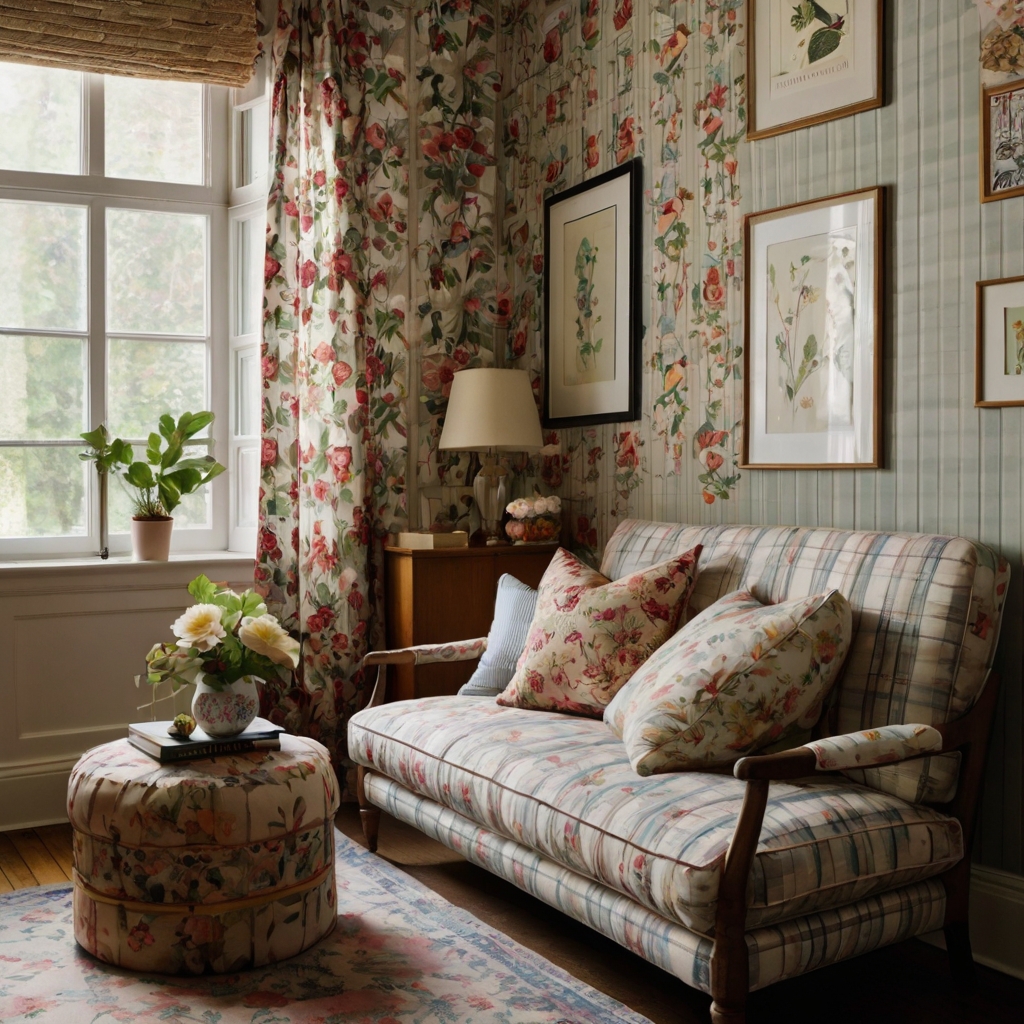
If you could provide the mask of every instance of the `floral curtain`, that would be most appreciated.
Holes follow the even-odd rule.
[[[366,683],[358,666],[364,653],[381,642],[380,593],[382,538],[405,521],[407,346],[406,342],[408,189],[405,13],[401,7],[357,0],[281,0],[272,46],[272,162],[265,264],[262,454],[257,587],[302,643],[302,661],[291,688],[271,683],[264,690],[264,715],[328,745],[339,768],[345,765],[347,718],[364,703]]]

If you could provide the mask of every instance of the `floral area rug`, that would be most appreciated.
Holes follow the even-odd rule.
[[[165,1024],[452,1024],[650,1024],[648,1020],[579,981],[546,960],[452,904],[390,864],[336,833],[339,922],[331,935],[295,959],[244,973],[196,978],[137,974],[104,964],[78,948],[73,937],[70,886],[64,884],[22,890],[0,896],[0,1020],[5,1024],[122,1024],[159,1021]]]

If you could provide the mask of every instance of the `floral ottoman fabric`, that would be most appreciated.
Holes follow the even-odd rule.
[[[631,768],[622,743],[601,721],[571,715],[548,715],[497,706],[488,698],[451,696],[390,703],[359,712],[349,723],[349,747],[355,761],[488,829],[627,896],[656,913],[706,935],[713,929],[721,872],[745,792],[745,784],[729,775],[702,770],[640,777]],[[763,926],[836,907],[937,876],[963,858],[962,833],[957,819],[841,779],[817,778],[805,781],[772,784],[749,887],[748,929]]]
[[[293,956],[333,928],[335,913],[332,819],[338,805],[338,787],[326,749],[314,740],[281,735],[281,749],[162,766],[122,739],[87,751],[72,771],[67,808],[74,832],[75,884],[75,936],[80,945],[105,961],[132,969],[192,973],[233,971]]]
[[[632,766],[639,775],[725,765],[815,725],[845,657],[852,631],[850,603],[837,591],[765,606],[747,590],[727,595],[693,619],[660,648],[617,694],[605,711],[605,722],[623,741]]]
[[[497,703],[504,706],[570,712],[599,718],[612,697],[646,659],[675,631],[694,584],[700,547],[613,582],[560,547],[546,570],[539,585],[536,609],[516,671]]]

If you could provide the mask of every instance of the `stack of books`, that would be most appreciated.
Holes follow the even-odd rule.
[[[280,734],[286,730],[262,718],[256,718],[244,731],[233,737],[219,738],[210,736],[197,727],[190,737],[184,739],[168,734],[171,721],[158,721],[133,724],[129,726],[129,742],[138,749],[163,764],[173,763],[222,755],[247,753],[256,751],[280,749]]]
[[[441,549],[467,547],[469,542],[469,537],[467,531],[439,532],[402,532],[397,535],[397,547],[413,549]]]

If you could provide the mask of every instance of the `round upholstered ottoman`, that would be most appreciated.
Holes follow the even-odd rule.
[[[314,740],[281,735],[281,749],[162,766],[121,739],[95,748],[83,755],[71,773],[68,797],[69,815],[74,831],[74,929],[77,942],[96,957],[124,968],[167,973],[234,972],[295,956],[332,931],[336,919],[333,820],[338,804],[338,786],[326,749]]]

